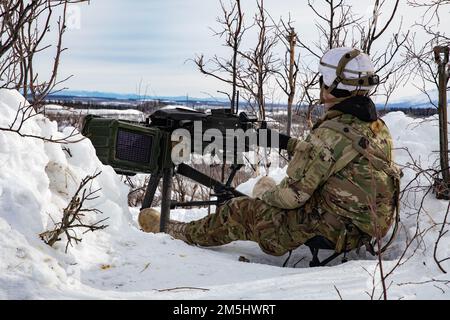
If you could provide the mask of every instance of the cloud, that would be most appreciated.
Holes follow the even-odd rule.
[[[207,56],[226,53],[221,40],[213,37],[210,28],[216,26],[216,16],[220,14],[220,3],[215,0],[150,0],[92,0],[90,5],[79,5],[80,17],[80,28],[70,30],[66,37],[66,46],[70,49],[64,55],[61,68],[62,76],[75,75],[66,85],[73,89],[125,92],[134,92],[137,84],[143,79],[160,95],[176,95],[189,93],[194,96],[203,96],[202,92],[213,94],[218,90],[226,89],[213,80],[206,78],[199,73],[192,62],[185,62],[201,52]],[[315,19],[305,1],[291,0],[265,0],[266,8],[275,20],[290,13],[300,36],[305,42],[312,43],[317,40],[318,33],[314,25]],[[404,25],[412,25],[420,16],[419,11],[403,4],[399,11],[403,14]],[[361,15],[370,14],[371,7],[364,1],[352,0],[353,10]],[[248,19],[254,13],[255,1],[242,2]],[[40,67],[44,71],[51,62],[51,57],[43,58]],[[316,0],[312,2],[319,8],[322,1]],[[399,91],[404,93],[411,90],[409,86]],[[444,29],[449,29],[450,22],[445,21]],[[377,50],[384,50],[383,44]],[[396,25],[401,22],[397,18]]]

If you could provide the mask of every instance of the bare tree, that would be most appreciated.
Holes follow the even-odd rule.
[[[404,244],[398,241],[396,245],[398,252],[395,256],[395,262],[388,267],[384,263],[384,258],[390,255],[390,247],[382,253],[382,239],[378,236],[376,237],[375,246],[378,252],[378,256],[377,263],[373,271],[365,270],[369,274],[372,279],[372,287],[370,292],[366,292],[371,299],[387,299],[389,290],[394,282],[393,277],[399,269],[411,260],[419,250],[428,250],[424,238],[428,233],[439,228],[438,236],[434,248],[434,258],[440,269],[445,273],[442,263],[450,260],[450,258],[439,258],[439,246],[442,239],[448,232],[448,215],[450,206],[448,207],[442,223],[429,222],[420,218],[429,213],[425,205],[426,200],[432,192],[435,178],[440,174],[440,171],[431,167],[426,169],[422,167],[420,160],[414,158],[412,154],[408,148],[402,148],[397,150],[405,152],[409,159],[404,165],[399,165],[402,170],[412,172],[415,176],[408,184],[403,187],[400,193],[401,205],[405,213],[404,217],[410,220],[410,226],[400,222],[399,228],[404,234]],[[430,281],[423,282],[424,284],[433,282],[440,283],[432,278]],[[397,286],[402,286],[408,284],[422,284],[420,283],[402,283]],[[378,286],[381,287],[380,295],[376,296]],[[375,207],[374,202],[370,207],[371,212]]]
[[[217,22],[222,26],[220,31],[214,31],[214,35],[225,39],[225,46],[231,48],[232,54],[230,58],[223,58],[216,55],[208,61],[205,61],[203,54],[199,56],[194,60],[201,73],[219,80],[232,86],[232,90],[231,94],[225,93],[229,98],[232,112],[235,112],[237,105],[238,95],[237,93],[240,86],[238,83],[238,74],[241,67],[238,53],[241,45],[242,39],[247,29],[244,24],[244,14],[242,10],[240,0],[230,0],[230,9],[221,1],[222,16],[217,18]]]
[[[260,120],[264,120],[266,116],[266,90],[269,80],[278,70],[277,65],[279,61],[274,52],[274,49],[278,42],[278,38],[275,33],[276,27],[268,22],[269,18],[264,7],[264,0],[257,0],[257,12],[254,18],[255,26],[257,34],[257,43],[255,47],[246,51],[238,51],[244,61],[244,65],[240,73],[238,73],[238,78],[240,85],[244,90],[248,104],[255,110]]]
[[[441,140],[440,145],[441,153],[440,170],[431,170],[432,174],[431,178],[432,188],[439,197],[439,192],[448,193],[448,155],[446,152],[448,149],[446,117],[446,101],[442,99],[446,96],[445,91],[448,90],[446,84],[450,70],[450,66],[446,65],[448,58],[448,48],[450,45],[450,38],[441,27],[440,22],[441,10],[449,9],[450,1],[446,0],[435,0],[426,2],[414,0],[407,1],[413,7],[423,9],[422,19],[416,23],[416,27],[426,35],[427,39],[424,43],[418,44],[413,40],[409,42],[407,48],[408,58],[411,62],[410,69],[413,78],[421,80],[421,86],[417,86],[420,91],[428,97],[429,103],[439,110],[440,115],[439,119],[440,136]],[[449,206],[444,216],[442,223],[436,223],[432,228],[439,229],[438,235],[435,242],[433,253],[434,260],[439,268],[443,273],[447,273],[442,263],[450,260],[450,257],[440,258],[440,253],[439,251],[442,238],[447,234],[449,225],[448,218],[450,206]],[[436,104],[435,97],[430,95],[430,87],[435,89],[439,92],[441,97],[440,105]]]
[[[12,123],[7,127],[1,127],[0,130],[17,133],[23,137],[40,139],[49,142],[66,143],[79,141],[79,139],[69,141],[77,134],[74,130],[69,136],[61,139],[55,139],[51,137],[43,137],[22,133],[24,123],[39,114],[45,98],[67,79],[59,80],[58,75],[61,56],[66,49],[63,45],[63,37],[66,31],[67,8],[69,4],[87,2],[88,0],[1,0],[0,5],[0,29],[3,38],[0,44],[0,87],[17,89],[25,95],[30,102],[23,101]],[[56,24],[56,38],[54,48],[55,52],[48,80],[42,80],[35,66],[38,55],[52,48],[48,43],[51,34],[50,29]]]
[[[369,19],[369,26],[367,30],[361,29],[363,38],[361,40],[361,49],[365,52],[369,54],[371,53],[374,42],[382,36],[394,19],[397,12],[400,0],[396,0],[394,7],[390,16],[384,26],[379,26],[380,18],[385,1],[376,0],[374,3],[373,12],[371,19]]]
[[[317,1],[312,0],[308,0],[308,6],[317,19],[315,26],[319,34],[318,42],[308,43],[299,38],[297,42],[300,50],[304,52],[303,58],[313,58],[317,61],[320,60],[324,53],[333,48],[340,47],[347,45],[352,46],[356,46],[356,42],[352,36],[352,32],[357,24],[361,22],[362,18],[356,17],[352,11],[350,6],[343,0],[324,0],[319,2],[325,5],[322,12],[317,5]],[[311,128],[314,124],[313,117],[316,107],[320,105],[318,85],[319,81],[319,75],[317,69],[311,69],[310,64],[305,61],[300,61],[299,66],[298,82],[300,95],[298,101],[297,113],[300,113],[300,107],[306,106],[305,117],[305,124],[307,128]]]
[[[432,222],[424,226],[420,218],[424,215],[428,215],[428,211],[425,205],[425,201],[434,190],[434,183],[437,177],[441,176],[441,171],[433,167],[425,168],[422,167],[420,160],[414,158],[409,149],[401,148],[408,156],[410,160],[401,166],[402,170],[407,170],[412,172],[416,175],[408,184],[403,187],[401,192],[402,208],[409,213],[406,217],[414,219],[416,225],[413,233],[409,232],[413,229],[403,227],[406,239],[404,249],[397,258],[397,262],[385,274],[385,279],[391,277],[395,272],[399,268],[409,261],[417,252],[421,248],[427,250],[423,239],[430,231],[439,230],[437,238],[434,246],[433,255],[436,262],[441,271],[445,273],[447,271],[443,268],[442,264],[450,259],[449,257],[445,258],[438,258],[440,243],[443,237],[448,233],[447,229],[449,225],[448,219],[449,207],[444,215],[442,223]]]
[[[384,0],[376,0],[374,4],[372,16],[369,20],[368,28],[359,27],[359,31],[361,35],[360,46],[365,53],[371,55],[376,68],[375,72],[380,75],[380,86],[376,89],[377,95],[385,97],[385,106],[387,106],[391,96],[397,87],[405,81],[408,77],[408,73],[404,72],[408,62],[408,59],[397,59],[400,55],[401,50],[410,38],[410,32],[409,30],[402,34],[403,25],[402,21],[395,33],[388,39],[387,44],[383,46],[383,50],[374,51],[374,44],[379,40],[383,38],[397,16],[400,0],[396,0],[384,24],[380,23],[385,8],[388,3]]]
[[[88,176],[83,179],[80,184],[74,195],[67,206],[63,211],[63,215],[61,221],[55,224],[53,230],[43,232],[39,235],[41,238],[47,245],[52,246],[57,242],[61,240],[60,236],[64,234],[67,240],[66,249],[66,253],[70,244],[71,247],[74,241],[76,245],[83,240],[77,235],[76,230],[84,230],[84,232],[82,233],[93,232],[107,228],[107,225],[101,225],[109,218],[103,219],[93,224],[85,223],[83,220],[86,215],[90,213],[98,214],[102,212],[94,208],[85,208],[85,202],[94,200],[98,198],[97,194],[101,189],[92,190],[92,181],[102,173],[100,172]]]
[[[445,235],[450,231],[446,228],[450,226],[450,221],[448,220],[449,216],[450,206],[450,202],[447,208],[447,209],[447,210],[440,228],[439,231],[437,239],[434,246],[433,255],[435,261],[439,268],[443,273],[447,273],[447,272],[442,265],[445,261],[450,261],[450,257],[440,258],[439,259],[438,254],[440,246],[441,241]]]
[[[31,11],[37,6],[38,0],[34,0],[28,3],[18,0],[14,1],[2,0],[0,3],[0,30],[3,38],[0,44],[0,57],[7,55],[8,51],[13,47],[17,40],[18,40],[21,28],[30,20],[32,15]]]
[[[0,47],[0,53],[1,65],[0,74],[2,81],[2,87],[12,87],[23,92],[28,95],[33,104],[38,106],[42,101],[56,86],[65,80],[57,80],[61,54],[66,50],[62,44],[66,28],[67,8],[69,4],[84,2],[89,0],[40,0],[22,1],[18,0],[8,1],[2,0],[0,4],[0,24],[2,35],[6,35],[6,39]],[[51,34],[50,29],[56,24],[55,53],[53,57],[53,63],[48,81],[41,81],[34,65],[37,55],[53,47],[46,42]]]
[[[282,62],[282,72],[276,72],[280,76],[276,78],[276,80],[279,86],[288,97],[287,108],[287,127],[286,131],[288,136],[291,136],[292,122],[292,109],[295,102],[297,79],[299,72],[299,66],[300,54],[296,55],[297,41],[297,34],[290,18],[286,23],[282,19],[280,22],[281,27],[278,27],[277,35],[285,49],[285,56]]]
[[[428,16],[429,21],[430,21],[435,18],[440,22],[440,15],[439,13],[442,7],[450,4],[450,0],[436,0],[426,1],[412,0],[408,0],[408,4],[413,7],[420,8],[425,8],[426,10],[423,17]]]
[[[237,103],[237,91],[240,90],[244,97],[261,119],[265,119],[265,100],[266,98],[265,89],[268,84],[268,80],[274,72],[277,59],[272,51],[278,41],[274,33],[274,26],[268,24],[268,17],[265,12],[263,0],[257,0],[257,12],[254,17],[253,22],[249,27],[245,26],[244,21],[244,14],[239,0],[234,0],[230,5],[232,9],[228,9],[221,1],[223,16],[217,20],[222,27],[221,31],[215,31],[215,35],[226,38],[225,46],[232,49],[232,56],[228,59],[215,56],[207,62],[202,54],[194,60],[201,73],[216,79],[232,86],[232,94],[226,93],[230,101],[233,112]],[[256,29],[257,38],[257,42],[254,48],[246,50],[241,48],[243,37],[250,28]]]
[[[316,5],[318,1],[309,0],[307,4],[317,18],[316,27],[319,33],[319,40],[313,43],[307,43],[300,39],[298,41],[300,49],[305,52],[305,58],[307,55],[319,60],[327,50],[338,47],[358,47],[363,51],[371,55],[376,68],[376,73],[380,75],[380,86],[372,93],[385,97],[385,104],[387,104],[394,91],[407,79],[406,66],[407,60],[401,58],[401,52],[410,36],[409,30],[402,34],[403,24],[399,25],[398,29],[387,38],[387,35],[398,15],[399,0],[392,2],[375,0],[371,17],[358,17],[352,10],[352,6],[345,0],[324,0],[319,2],[324,4],[324,9]],[[299,82],[301,91],[299,104],[308,106],[306,114],[309,117],[318,103],[318,90],[314,90],[318,82],[318,75],[316,70],[311,70],[308,64],[300,63]],[[388,45],[383,45],[383,49],[375,50],[376,44],[382,41]],[[387,20],[382,23],[384,15]]]
[[[415,36],[410,39],[405,45],[406,53],[406,58],[409,62],[409,72],[412,79],[420,81],[422,83],[416,86],[423,94],[427,96],[430,103],[437,109],[438,107],[433,97],[429,95],[429,87],[439,90],[438,71],[433,51],[435,47],[450,45],[450,38],[446,33],[444,29],[440,28],[440,24],[439,13],[445,6],[450,4],[450,1],[434,0],[430,2],[425,2],[414,0],[408,1],[408,3],[415,8],[424,9],[425,12],[422,12],[422,18],[414,25],[419,28],[419,31],[424,32],[427,39],[425,42],[419,42]]]

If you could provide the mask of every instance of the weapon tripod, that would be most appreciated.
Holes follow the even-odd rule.
[[[236,174],[243,166],[234,164],[231,167],[231,172],[225,184],[218,181],[190,166],[182,163],[175,167],[166,168],[159,172],[151,175],[145,194],[141,210],[151,207],[158,186],[162,178],[161,210],[160,231],[165,232],[167,223],[170,219],[170,210],[177,208],[196,207],[216,205],[220,205],[229,200],[236,197],[246,196],[231,186]],[[216,197],[216,200],[202,201],[179,202],[171,199],[171,194],[173,178],[177,173],[215,191],[210,197]]]

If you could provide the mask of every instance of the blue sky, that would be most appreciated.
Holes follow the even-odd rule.
[[[188,60],[203,52],[207,56],[217,53],[227,55],[219,39],[213,37],[210,28],[217,26],[215,20],[220,11],[220,6],[218,0],[91,0],[91,5],[78,5],[73,12],[71,18],[76,18],[79,23],[79,27],[72,28],[67,32],[65,45],[70,49],[63,56],[61,71],[61,76],[74,75],[66,84],[72,90],[104,91],[122,93],[136,93],[154,95],[186,95],[204,97],[209,94],[216,95],[217,90],[227,90],[221,84],[200,74],[193,63]],[[266,8],[276,20],[281,16],[287,17],[290,12],[296,23],[296,27],[302,39],[308,42],[314,41],[317,35],[312,14],[305,1],[297,0],[266,0]],[[412,25],[421,14],[403,5],[401,12],[407,24]],[[372,0],[358,1],[350,1],[357,13],[362,14],[371,9]],[[253,15],[254,9],[254,1],[244,0],[244,9],[248,16]],[[410,86],[399,90],[398,96],[407,95],[412,92]],[[42,62],[41,66],[44,70],[50,62]],[[446,22],[448,31],[450,22]],[[141,90],[138,83],[142,83]]]

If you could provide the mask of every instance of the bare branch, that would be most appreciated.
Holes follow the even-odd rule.
[[[56,223],[53,230],[43,232],[39,236],[47,245],[52,246],[57,242],[61,240],[60,236],[64,234],[67,238],[67,242],[65,251],[67,252],[69,245],[72,246],[74,241],[76,245],[83,240],[78,237],[75,231],[77,229],[85,229],[82,233],[93,232],[107,228],[107,225],[102,225],[108,218],[99,221],[92,224],[88,224],[82,221],[86,213],[93,213],[97,214],[102,212],[100,210],[93,208],[84,208],[85,202],[94,200],[98,198],[97,194],[101,189],[92,190],[92,181],[102,173],[98,172],[84,178],[81,182],[77,190],[68,205],[63,211],[61,222]]]

